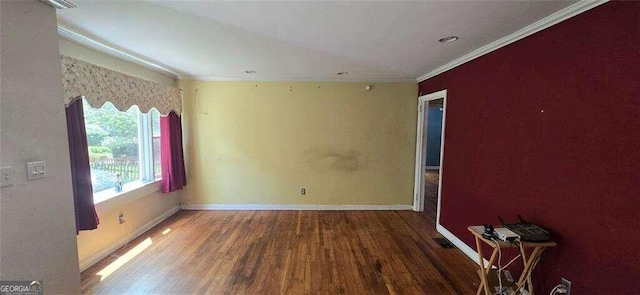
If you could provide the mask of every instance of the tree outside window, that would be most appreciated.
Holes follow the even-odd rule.
[[[93,108],[84,99],[83,102],[93,189],[94,193],[110,189],[120,192],[129,183],[136,181],[148,182],[156,178],[150,171],[160,170],[159,165],[159,126],[155,127],[159,124],[159,113],[154,109],[148,114],[141,114],[137,106],[133,106],[126,111],[120,111],[112,104],[107,102],[100,108]],[[158,138],[158,145],[156,149],[155,139],[156,133]],[[157,169],[155,164],[156,152],[158,156]],[[147,154],[153,156],[148,158]]]

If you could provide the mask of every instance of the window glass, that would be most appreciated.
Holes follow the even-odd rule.
[[[116,193],[126,191],[128,187],[134,187],[133,182],[144,183],[156,179],[156,171],[160,172],[159,153],[159,113],[154,109],[148,114],[141,114],[137,106],[133,106],[126,111],[120,111],[112,104],[108,102],[99,108],[93,108],[83,99],[84,112],[93,189],[93,193],[111,191]]]
[[[162,177],[161,173],[160,152],[160,113],[156,109],[152,109],[149,113],[150,113],[152,129],[152,135],[153,157],[153,163],[154,179],[161,179]]]

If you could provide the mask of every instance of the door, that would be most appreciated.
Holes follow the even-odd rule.
[[[427,211],[435,211],[434,219],[438,225],[439,223],[442,183],[442,171],[443,171],[445,123],[446,115],[446,89],[419,97],[418,102],[418,110],[415,173],[414,199],[413,210],[417,212],[425,211],[425,205],[429,206]]]

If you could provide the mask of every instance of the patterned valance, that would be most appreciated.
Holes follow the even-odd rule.
[[[80,60],[62,55],[61,59],[64,96],[64,102],[66,106],[80,96],[84,97],[92,107],[99,108],[106,102],[111,102],[118,110],[125,111],[134,105],[138,106],[141,112],[145,113],[155,107],[161,114],[166,115],[173,110],[180,116],[182,105],[180,89],[163,85],[121,73]]]

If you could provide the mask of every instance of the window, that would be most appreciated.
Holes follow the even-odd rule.
[[[152,134],[153,156],[154,178],[157,180],[162,178],[161,171],[160,145],[160,113],[156,109],[152,109],[150,112],[152,128]]]
[[[153,109],[147,114],[140,112],[137,106],[133,106],[124,112],[117,110],[114,105],[108,102],[98,109],[92,107],[83,99],[84,111],[94,199],[96,203],[118,193],[138,185],[160,179],[160,164],[159,123],[160,115],[158,111]]]

